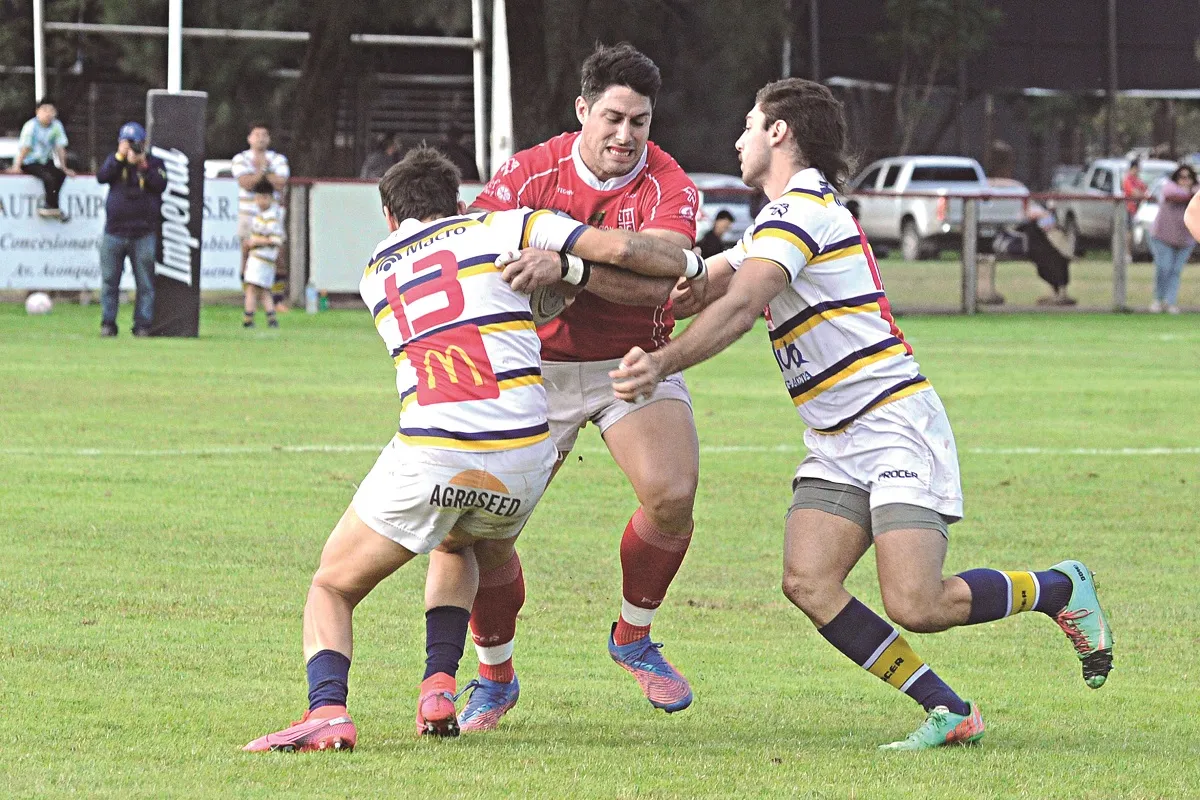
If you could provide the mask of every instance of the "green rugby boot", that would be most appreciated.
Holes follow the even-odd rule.
[[[978,707],[975,703],[967,700],[970,712],[967,716],[950,712],[945,706],[938,706],[931,710],[923,723],[903,740],[879,746],[879,750],[896,751],[910,751],[930,749],[942,746],[975,743],[983,737],[985,730],[985,725]]]
[[[1072,581],[1072,591],[1068,604],[1053,618],[1070,640],[1082,664],[1083,679],[1090,688],[1097,689],[1103,686],[1112,667],[1113,634],[1100,606],[1095,589],[1093,573],[1079,561],[1067,560],[1050,567],[1066,575]]]

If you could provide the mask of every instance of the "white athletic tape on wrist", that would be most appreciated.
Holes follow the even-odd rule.
[[[690,280],[702,276],[706,270],[706,265],[704,259],[693,251],[689,249],[684,250],[686,264],[687,264],[684,275],[685,278]]]
[[[572,285],[577,286],[581,285],[585,278],[585,265],[583,259],[571,253],[563,253],[563,269],[562,280]]]

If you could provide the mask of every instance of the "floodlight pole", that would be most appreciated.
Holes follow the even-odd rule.
[[[167,91],[171,93],[179,93],[182,89],[182,6],[183,0],[169,0],[168,7],[168,36],[167,59]]]
[[[1108,5],[1108,78],[1107,109],[1105,126],[1104,145],[1106,155],[1114,155],[1114,149],[1116,145],[1115,129],[1116,125],[1116,105],[1119,86],[1118,75],[1117,20],[1117,11],[1116,0],[1109,0]]]
[[[820,81],[820,30],[818,0],[810,0],[810,13],[809,17],[810,27],[810,78],[814,81]]]
[[[43,0],[33,0],[33,27],[34,35],[33,44],[35,95],[35,104],[45,97],[46,89],[46,74],[44,44],[44,30],[43,26],[44,16]]]

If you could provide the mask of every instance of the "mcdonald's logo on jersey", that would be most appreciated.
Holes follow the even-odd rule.
[[[499,398],[500,390],[481,335],[475,326],[459,326],[410,342],[406,348],[410,362],[418,372],[416,386],[418,403],[423,406],[441,403]]]

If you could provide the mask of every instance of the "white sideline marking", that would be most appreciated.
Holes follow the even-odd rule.
[[[352,453],[381,451],[385,444],[341,444],[213,446],[206,447],[167,449],[41,448],[0,448],[0,455],[62,457],[171,457],[315,453]],[[989,447],[964,448],[963,452],[971,455],[1108,456],[1122,457],[1200,455],[1200,447],[1094,448]],[[707,445],[700,448],[702,454],[742,453],[801,453],[800,445],[780,444],[770,446],[748,445]],[[576,447],[573,452],[588,455],[599,455],[607,452],[606,447]]]

